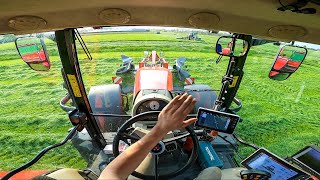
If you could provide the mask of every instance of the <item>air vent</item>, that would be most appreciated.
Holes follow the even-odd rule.
[[[47,22],[43,19],[39,17],[35,16],[16,16],[18,17],[14,17],[8,20],[8,26],[16,30],[32,30],[43,29],[47,24]]]
[[[129,22],[131,18],[130,13],[122,9],[106,9],[102,11],[99,14],[100,19],[110,24],[125,24]]]
[[[196,28],[200,28],[211,29],[209,30],[215,29],[216,25],[218,24],[220,20],[218,16],[212,13],[211,13],[201,12],[203,13],[198,13],[193,15],[189,17],[189,24]]]
[[[269,34],[273,37],[279,38],[282,39],[286,39],[290,40],[298,38],[306,35],[307,34],[307,30],[302,27],[298,26],[290,25],[278,25],[280,26],[275,26],[269,29]]]

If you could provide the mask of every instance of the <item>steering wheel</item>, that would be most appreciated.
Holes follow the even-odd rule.
[[[193,130],[193,129],[189,127],[185,127],[187,133],[172,138],[161,140],[151,152],[154,157],[155,161],[155,175],[149,175],[143,174],[136,171],[130,174],[138,178],[145,179],[167,179],[175,177],[181,174],[187,170],[196,159],[197,157],[198,145],[198,141],[197,136]],[[158,157],[165,149],[165,144],[170,143],[187,137],[190,136],[193,142],[193,146],[191,154],[188,160],[185,165],[176,171],[160,175],[158,173]],[[115,157],[119,155],[119,146],[120,140],[127,142],[128,139],[133,140],[134,142],[140,139],[136,136],[131,135],[128,133],[132,128],[132,124],[133,124],[139,121],[157,121],[160,112],[151,111],[153,112],[148,112],[139,114],[131,118],[122,125],[118,131],[114,139],[113,144],[113,153]]]

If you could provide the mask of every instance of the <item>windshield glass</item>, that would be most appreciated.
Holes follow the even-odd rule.
[[[207,31],[192,29],[171,28],[123,27],[95,29],[91,28],[78,29],[90,52],[93,59],[89,60],[78,41],[77,50],[81,71],[89,101],[99,127],[103,133],[114,132],[130,117],[143,112],[160,110],[177,94],[186,92],[191,94],[200,102],[191,113],[196,114],[198,106],[211,108],[221,88],[221,81],[226,72],[229,58],[224,56],[218,64],[215,44],[217,40],[223,33],[211,33]],[[244,68],[245,73],[236,96],[242,103],[242,108],[237,114],[244,120],[237,125],[235,132],[247,141],[267,148],[282,157],[290,155],[307,145],[320,143],[319,120],[320,111],[317,107],[320,100],[319,91],[320,53],[316,46],[302,45],[308,47],[308,53],[301,67],[285,81],[275,81],[268,78],[268,74],[279,51],[279,46],[269,43],[251,47]],[[63,79],[61,75],[61,63],[53,32],[42,35],[50,60],[51,66],[48,72],[37,72],[33,70],[21,59],[14,43],[16,36],[12,35],[5,35],[0,37],[1,103],[0,128],[2,132],[0,136],[0,144],[1,170],[10,170],[17,167],[33,157],[39,151],[43,148],[58,142],[65,137],[68,129],[72,127],[67,115],[59,106],[60,100],[65,96],[67,91],[63,87]],[[62,164],[66,167],[83,168],[86,164],[72,145],[68,144],[48,154],[41,164],[34,166],[34,169],[54,169]],[[253,151],[246,147],[242,147],[239,151],[245,155],[249,155]],[[113,136],[105,136],[107,142],[111,145]],[[108,114],[119,115],[112,117],[102,116],[98,114]],[[145,124],[148,129],[153,125]],[[80,142],[72,142],[86,146]],[[91,139],[87,134],[84,138]]]
[[[79,44],[77,48],[86,90],[92,101],[91,106],[96,113],[129,115],[152,110],[151,106],[155,106],[155,109],[161,110],[162,105],[160,100],[156,103],[151,101],[144,103],[137,101],[140,97],[134,90],[135,82],[145,83],[156,82],[159,77],[166,79],[166,76],[158,72],[145,72],[137,74],[139,68],[139,63],[152,56],[152,51],[156,51],[156,55],[168,62],[173,79],[173,96],[185,89],[186,84],[179,79],[179,75],[174,67],[177,59],[184,57],[186,59],[183,68],[194,79],[194,83],[208,85],[218,96],[221,86],[221,80],[226,71],[229,58],[223,57],[219,64],[215,64],[218,56],[215,52],[215,42],[221,34],[210,33],[205,31],[190,29],[169,28],[128,27],[124,28],[104,28],[95,30],[88,28],[79,30],[91,53],[93,60],[89,60]],[[319,98],[317,89],[318,77],[313,74],[319,71],[318,51],[312,46],[301,44],[308,47],[308,54],[304,63],[298,71],[286,81],[274,81],[269,79],[267,75],[279,50],[278,44],[269,41],[269,43],[251,47],[244,69],[245,75],[236,96],[242,101],[243,107],[238,113],[244,120],[237,128],[237,133],[247,138],[252,142],[262,142],[265,147],[271,143],[275,147],[283,146],[285,142],[297,141],[300,147],[307,144],[316,142],[319,136],[317,129],[319,126],[316,119],[320,113],[317,108],[305,108],[309,107],[316,107]],[[114,131],[129,117],[116,118],[97,117],[98,123],[103,132]],[[93,87],[104,89],[104,92],[110,92],[107,87],[102,88],[101,85],[117,84],[120,83],[120,89],[121,93],[114,96],[101,93],[102,97],[94,93]],[[287,149],[278,148],[278,152],[286,154]],[[296,149],[295,145],[287,143],[286,147]],[[152,85],[148,84],[148,88],[152,89]],[[104,105],[104,110],[98,109]],[[133,107],[140,103],[138,108]],[[145,79],[152,78],[150,82]],[[165,101],[162,95],[160,99]],[[279,135],[285,133],[285,136]],[[103,124],[100,122],[108,122]],[[152,63],[152,60],[147,62]]]
[[[0,157],[1,161],[0,166],[0,171],[8,171],[16,168],[29,161],[44,148],[59,142],[64,139],[68,131],[72,126],[66,113],[59,107],[59,101],[65,96],[66,92],[63,88],[63,79],[61,75],[61,64],[57,46],[55,42],[50,36],[54,34],[52,31],[48,36],[44,37],[44,41],[46,45],[50,59],[51,67],[50,71],[45,72],[41,71],[35,71],[28,66],[21,58],[15,46],[15,41],[17,37],[29,37],[31,34],[21,35],[15,35],[9,34],[0,36],[0,82],[1,90],[0,97],[1,101],[0,128]],[[52,170],[58,167],[64,167],[84,168],[86,163],[71,143],[67,144],[48,153],[41,159],[40,163],[34,165],[29,169],[45,169]]]
[[[223,61],[217,66],[214,61],[219,57],[215,52],[215,43],[219,36],[203,30],[182,28],[161,28],[139,27],[119,27],[115,28],[108,28],[94,29],[90,28],[78,29],[94,60],[90,61],[79,44],[77,46],[77,50],[81,69],[84,82],[91,106],[94,114],[108,114],[133,115],[152,110],[159,111],[177,94],[185,92],[186,86],[194,84],[202,84],[207,86],[194,89],[190,88],[189,91],[211,91],[212,94],[218,94],[221,87],[221,78],[224,74],[227,66],[227,61]],[[95,116],[103,132],[110,131],[115,131],[129,117],[109,117]],[[158,90],[156,99],[147,96],[151,94],[146,90]],[[212,108],[214,101],[207,103],[207,108]],[[144,91],[144,95],[138,93]],[[155,58],[153,63],[153,52]],[[213,79],[208,79],[209,75]],[[192,113],[196,114],[196,110]],[[101,123],[103,121],[109,123]]]

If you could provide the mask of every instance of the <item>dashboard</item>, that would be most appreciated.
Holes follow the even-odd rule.
[[[161,111],[167,104],[167,102],[162,100],[148,100],[144,102],[139,105],[136,111],[136,114],[139,114],[144,112],[153,111]]]

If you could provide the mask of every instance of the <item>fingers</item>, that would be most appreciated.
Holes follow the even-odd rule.
[[[187,100],[186,99],[185,104],[181,105],[182,114],[184,115],[188,115],[192,109],[193,109],[196,102],[196,99],[191,96],[189,96]]]
[[[182,117],[186,117],[194,106],[194,105],[196,102],[196,100],[190,95],[184,94],[184,95],[180,97],[177,101],[177,102],[173,108],[172,108],[171,112]]]
[[[185,120],[185,119],[189,113],[193,108],[197,100],[192,97],[193,96],[186,94],[182,94],[184,95],[179,95],[172,99],[168,105],[160,112],[158,120],[159,126],[159,127],[163,127],[163,129],[172,130],[182,128],[180,127],[185,127],[193,123],[197,120],[196,118]]]
[[[193,99],[189,106],[182,112],[185,114],[189,114],[194,107],[196,103],[196,101],[197,100]]]
[[[184,109],[188,107],[191,102],[192,102],[193,98],[190,94],[188,97],[187,95],[187,97],[182,103],[179,108],[180,109],[184,110]]]
[[[185,120],[183,123],[182,127],[186,127],[196,122],[197,120],[197,118],[190,118],[192,119]]]
[[[167,111],[171,109],[172,109],[175,104],[175,102],[182,96],[178,95],[172,99],[169,103],[170,104],[167,104],[163,110],[163,111]]]
[[[187,94],[182,94],[184,95],[177,97],[179,98],[175,97],[169,104],[171,105],[168,107],[168,111],[172,112],[173,113],[180,107],[183,102],[187,99],[189,95]]]

